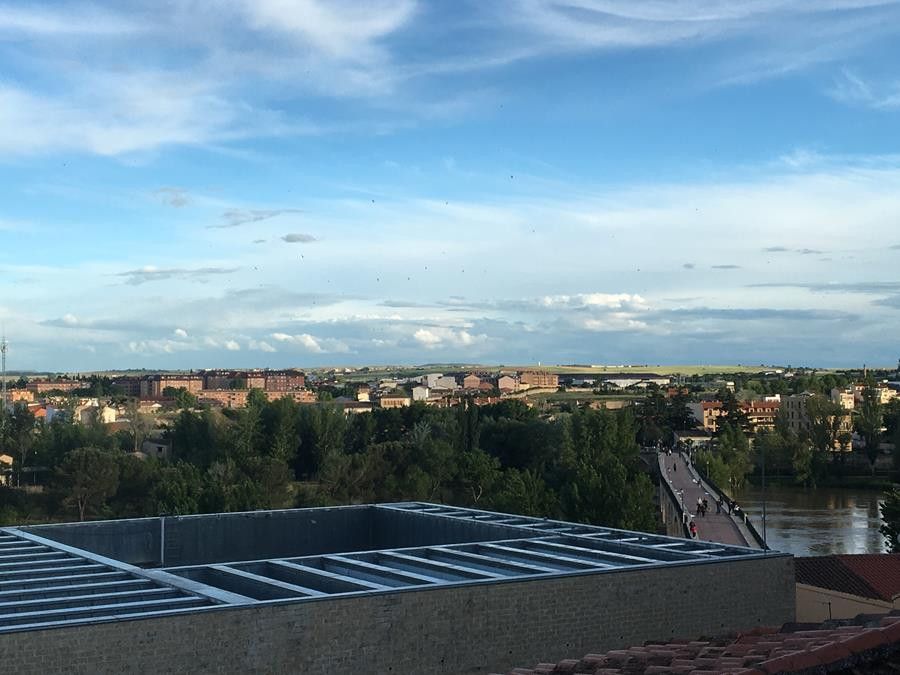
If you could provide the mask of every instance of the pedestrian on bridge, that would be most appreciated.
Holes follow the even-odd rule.
[[[696,539],[698,535],[698,531],[695,523],[692,519],[689,525],[689,531],[692,539]]]

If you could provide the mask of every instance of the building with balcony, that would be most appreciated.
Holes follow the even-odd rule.
[[[540,370],[530,370],[522,372],[519,376],[519,383],[530,388],[548,388],[557,389],[559,386],[559,379],[557,375],[548,371]]]

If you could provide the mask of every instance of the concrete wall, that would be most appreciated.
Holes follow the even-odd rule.
[[[646,640],[719,634],[758,625],[777,625],[794,619],[794,559],[778,555],[762,559],[725,562],[712,565],[695,564],[563,578],[485,584],[212,611],[204,613],[0,635],[4,668],[10,672],[39,673],[62,670],[73,673],[214,672],[333,673],[372,673],[411,674],[492,672],[642,643]]]
[[[852,618],[860,614],[868,614],[887,613],[896,607],[892,603],[871,599],[798,583],[796,587],[796,594],[797,620],[801,622],[820,622],[830,619],[843,619]]]
[[[157,561],[160,553],[160,533],[159,518],[144,518],[113,521],[107,521],[33,526],[20,529],[71,546],[89,551],[124,562],[141,566]]]
[[[165,519],[165,551],[163,556],[161,546],[163,537],[160,518],[151,518],[28,527],[23,530],[120,561],[144,567],[177,566],[382,549],[528,537],[532,534],[519,528],[368,506],[358,506],[169,517]]]
[[[664,478],[661,478],[659,482],[659,492],[658,499],[662,521],[665,526],[667,536],[685,538],[685,529],[681,506],[671,488]]]

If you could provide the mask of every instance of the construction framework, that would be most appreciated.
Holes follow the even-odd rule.
[[[267,603],[297,603],[353,595],[381,594],[452,585],[471,585],[689,564],[705,564],[773,555],[758,550],[566,522],[424,503],[406,503],[124,520],[0,529],[0,633],[215,610]]]

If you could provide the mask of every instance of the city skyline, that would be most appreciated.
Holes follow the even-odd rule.
[[[468,2],[453,6],[403,0],[369,3],[257,0],[216,7],[208,3],[0,4],[0,151],[1,319],[9,342],[9,370],[67,371],[433,363],[754,363],[822,366],[894,366],[900,318],[900,133],[900,80],[891,67],[899,53],[900,2],[873,0],[658,3],[608,0],[524,0],[499,6]]]

